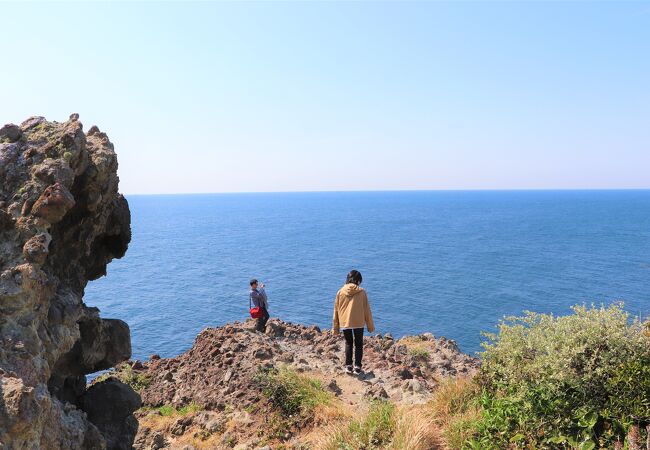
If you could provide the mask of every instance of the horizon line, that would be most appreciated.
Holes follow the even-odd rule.
[[[130,196],[163,196],[168,195],[172,196],[191,195],[224,195],[255,194],[295,194],[318,193],[397,193],[402,192],[407,193],[424,192],[580,192],[591,191],[593,192],[604,191],[610,192],[615,191],[650,191],[650,187],[642,188],[495,188],[473,189],[391,189],[347,190],[306,190],[284,191],[233,191],[199,192],[181,192],[159,193],[128,193],[122,192],[123,195]]]

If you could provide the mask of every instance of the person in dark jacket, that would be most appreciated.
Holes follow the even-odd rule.
[[[265,285],[262,282],[258,289],[258,279],[250,279],[250,286],[251,287],[250,294],[250,299],[252,303],[255,307],[261,307],[263,315],[257,319],[256,330],[260,332],[264,332],[265,330],[266,324],[269,318],[268,307],[268,298],[264,289]]]

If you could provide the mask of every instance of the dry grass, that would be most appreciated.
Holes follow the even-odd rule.
[[[430,355],[435,349],[435,344],[419,336],[407,336],[399,340],[399,344],[404,345],[407,347],[409,355],[415,358],[423,359],[427,359]]]
[[[479,419],[481,412],[480,407],[472,400],[476,399],[478,387],[471,378],[458,377],[445,379],[439,384],[432,400],[428,403],[429,415],[440,430],[441,443],[443,448],[460,449],[463,443],[472,436],[472,423]]]
[[[164,430],[169,428],[177,419],[177,417],[171,416],[162,416],[153,414],[149,414],[138,419],[139,424],[140,428],[146,427],[155,430]]]
[[[187,433],[177,439],[174,443],[174,447],[180,448],[184,445],[189,444],[197,450],[212,450],[220,448],[223,448],[222,438],[222,434],[214,434],[203,440],[193,437],[192,433]]]
[[[178,409],[168,405],[151,409],[159,414],[148,414],[138,418],[141,429],[145,427],[168,434],[171,428],[179,418],[187,416],[193,416],[202,409],[196,404],[192,403],[184,407]],[[191,427],[184,435],[174,439],[174,446],[189,444],[198,450],[207,450],[219,448],[221,445],[222,433],[207,434],[199,427]],[[204,436],[204,438],[194,436],[199,436]]]
[[[314,425],[317,426],[324,424],[329,424],[349,420],[352,416],[352,414],[349,407],[342,402],[336,399],[330,400],[330,402],[316,406],[314,410]]]
[[[312,435],[309,441],[315,450],[355,450],[362,448],[369,450],[373,449],[398,450],[430,450],[440,448],[438,444],[439,440],[436,430],[428,409],[424,406],[398,408],[389,402],[376,402],[369,408],[368,412],[360,417],[349,416],[344,420],[339,420],[320,429]]]
[[[387,448],[390,450],[428,450],[442,448],[440,445],[440,433],[434,422],[429,410],[424,406],[415,406],[400,410],[397,417],[394,436],[392,442]]]

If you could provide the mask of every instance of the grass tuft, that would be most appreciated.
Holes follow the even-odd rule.
[[[148,375],[139,373],[135,371],[127,364],[122,364],[111,371],[98,376],[92,383],[98,383],[110,377],[114,377],[128,385],[134,390],[139,393],[150,385],[151,381],[151,377]]]
[[[434,422],[442,431],[441,439],[448,448],[455,449],[461,449],[464,443],[475,434],[475,427],[481,416],[481,408],[477,399],[481,389],[472,378],[446,378],[438,385],[433,398],[428,404],[429,414]]]
[[[262,391],[269,401],[272,407],[278,411],[282,417],[307,420],[313,417],[314,410],[317,406],[330,403],[331,395],[322,388],[321,381],[298,373],[288,368],[272,369],[260,368],[254,379],[262,386]]]

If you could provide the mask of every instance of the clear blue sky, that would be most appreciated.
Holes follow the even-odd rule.
[[[412,189],[650,188],[650,2],[500,3],[313,2],[149,3],[1,3],[0,123],[19,122],[32,114],[63,122],[71,112],[79,112],[86,129],[95,124],[108,133],[118,150],[122,191],[128,193]]]

